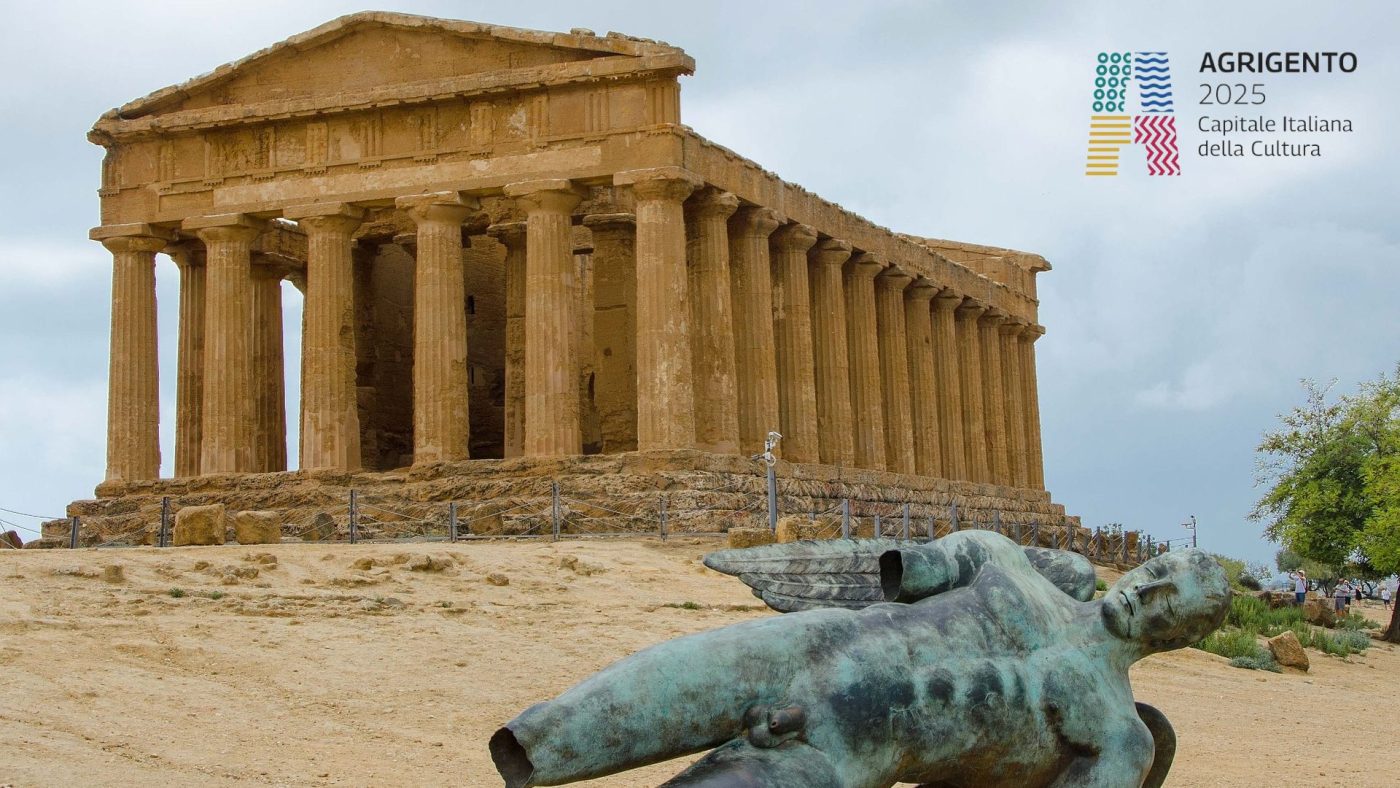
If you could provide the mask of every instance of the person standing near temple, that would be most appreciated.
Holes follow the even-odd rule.
[[[1293,575],[1294,581],[1295,602],[1298,606],[1302,606],[1305,602],[1307,589],[1307,580],[1305,572],[1300,569]]]

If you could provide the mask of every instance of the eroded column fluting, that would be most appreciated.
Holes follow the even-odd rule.
[[[637,448],[636,296],[635,218],[631,213],[586,215],[583,223],[593,232],[595,377],[594,398],[598,411],[603,454],[633,451]]]
[[[1022,388],[1025,400],[1024,411],[1027,423],[1026,430],[1029,486],[1034,489],[1044,489],[1043,461],[1036,363],[1034,344],[1045,332],[1044,326],[1030,325],[1020,335],[1020,355],[1022,379]]]
[[[159,425],[159,389],[156,322],[155,254],[165,248],[169,237],[145,224],[121,228],[99,228],[91,234],[113,254],[106,480],[114,482],[127,482],[159,478],[160,468]],[[124,234],[109,235],[113,230]]]
[[[856,464],[854,427],[851,402],[847,320],[842,267],[851,255],[851,245],[841,240],[826,238],[817,243],[809,253],[812,321],[817,405],[817,427],[821,462],[825,464],[851,466]]]
[[[736,401],[735,339],[730,283],[730,252],[727,223],[738,207],[738,199],[733,194],[705,187],[685,202],[687,226],[688,285],[692,308],[692,361],[694,370],[696,447],[713,453],[734,454],[739,451],[739,428]]]
[[[1010,484],[1009,460],[1005,430],[1005,394],[1002,382],[1000,334],[1000,327],[1005,323],[1006,314],[991,308],[978,320],[978,341],[982,388],[983,423],[988,459],[989,481],[999,485]]]
[[[885,423],[885,457],[887,470],[899,473],[912,474],[916,471],[913,430],[910,409],[909,347],[906,331],[904,292],[913,278],[891,267],[876,278],[876,304],[883,416]]]
[[[958,365],[964,443],[964,459],[967,479],[975,482],[990,483],[991,475],[985,428],[979,328],[978,321],[987,308],[972,299],[968,299],[955,311]]]
[[[553,179],[507,185],[505,195],[515,199],[526,214],[525,289],[525,427],[524,452],[526,456],[560,456],[581,453],[578,345],[575,337],[579,316],[578,273],[573,254],[571,213],[581,200],[580,192],[567,180]]]
[[[253,472],[278,472],[287,469],[285,391],[281,290],[282,271],[270,264],[262,263],[254,254],[254,263],[250,268],[253,317],[252,369],[253,379]]]
[[[859,254],[844,267],[844,288],[849,366],[849,381],[854,443],[855,463],[861,468],[886,469],[886,442],[874,279],[882,271],[882,265],[868,254]]]
[[[778,214],[770,208],[742,207],[728,222],[730,257],[730,278],[734,312],[736,385],[740,450],[743,455],[752,455],[762,451],[767,431],[780,431],[780,423],[770,247],[770,236],[779,224]]]
[[[935,372],[935,349],[933,337],[931,303],[938,289],[921,280],[905,290],[903,301],[907,342],[910,415],[916,473],[923,476],[944,477],[940,444],[943,432],[940,427],[937,378]]]
[[[692,448],[695,443],[693,368],[689,332],[689,305],[683,201],[703,183],[699,177],[681,168],[664,167],[618,173],[613,180],[617,186],[632,186],[636,212],[637,352],[638,449],[647,450]]]
[[[808,252],[818,239],[815,231],[807,225],[793,223],[781,226],[770,238],[773,286],[772,298],[780,432],[784,437],[779,448],[782,457],[791,462],[811,463],[820,461],[817,408],[808,259]]]
[[[206,271],[204,246],[196,240],[189,239],[166,248],[180,272],[179,320],[178,333],[175,448],[175,477],[180,478],[197,476],[200,472],[203,390],[203,349],[204,344]]]
[[[503,405],[503,457],[510,458],[524,456],[525,430],[525,387],[526,235],[526,222],[511,222],[492,225],[487,233],[498,240],[506,249],[503,267],[505,310],[504,384]]]
[[[962,302],[962,296],[950,291],[945,291],[934,297],[931,328],[933,338],[935,387],[941,433],[939,449],[943,475],[950,479],[967,480],[971,479],[966,458],[967,452],[963,426],[963,405],[961,391],[959,359],[955,312]]]
[[[414,464],[465,459],[468,455],[469,431],[467,349],[462,233],[462,224],[475,208],[451,192],[400,198],[395,202],[416,224],[416,258],[414,284],[414,351],[413,384]]]
[[[1009,466],[1009,476],[1007,484],[1020,488],[1026,488],[1029,482],[1025,432],[1026,428],[1024,390],[1021,378],[1021,367],[1019,347],[1019,335],[1025,327],[1024,323],[1008,321],[999,328],[1000,357],[1005,408],[1005,428]]]
[[[206,316],[204,362],[204,402],[200,472],[206,474],[254,471],[253,315],[251,264],[251,246],[261,231],[264,223],[243,215],[224,215],[184,221],[184,227],[195,231],[206,247]]]
[[[309,205],[285,211],[287,218],[296,219],[307,236],[308,248],[302,348],[301,468],[310,469],[358,470],[362,466],[361,439],[356,382],[357,351],[355,337],[353,234],[362,222],[363,211],[345,204]]]

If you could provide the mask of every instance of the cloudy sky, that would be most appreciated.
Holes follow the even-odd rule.
[[[1345,391],[1400,361],[1400,234],[1396,221],[1400,164],[1393,142],[1400,117],[1400,59],[1393,45],[1400,12],[1391,2],[1263,2],[1158,4],[1080,3],[868,2],[864,3],[386,2],[385,9],[550,30],[614,30],[678,44],[697,59],[697,73],[682,82],[684,123],[833,201],[899,231],[1018,248],[1043,254],[1056,269],[1040,278],[1041,318],[1050,331],[1038,345],[1047,482],[1056,499],[1091,526],[1117,521],[1162,538],[1186,536],[1178,524],[1195,514],[1203,547],[1265,561],[1274,552],[1246,517],[1254,499],[1253,447],[1278,414],[1300,401],[1299,378],[1333,379]],[[102,111],[363,7],[363,2],[57,2],[9,14],[0,32],[0,96],[9,110],[0,143],[0,508],[59,515],[67,501],[90,496],[103,475],[110,256],[85,236],[96,220],[100,151],[83,136]],[[1198,105],[1198,58],[1207,50],[1353,51],[1360,65],[1354,74],[1251,76],[1266,88],[1264,113],[1349,118],[1353,133],[1318,137],[1321,159],[1201,159],[1197,116],[1236,114]],[[1104,49],[1169,51],[1182,136],[1182,177],[1147,178],[1139,154],[1129,154],[1117,179],[1082,176],[1093,56]],[[158,265],[165,473],[172,463],[176,271],[163,256]],[[287,286],[288,324],[299,325],[299,300]],[[6,521],[33,527],[36,521],[0,512]]]

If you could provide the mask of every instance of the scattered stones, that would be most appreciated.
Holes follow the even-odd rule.
[[[485,581],[489,584],[495,586],[505,586],[509,585],[509,579],[505,574],[497,572],[491,572],[485,576]]]
[[[728,547],[733,548],[741,548],[759,546],[774,543],[774,535],[767,528],[759,527],[733,527],[728,530]]]
[[[578,560],[577,556],[567,555],[560,558],[559,563],[559,567],[563,569],[574,570],[578,564]]]
[[[1280,665],[1305,671],[1309,670],[1310,662],[1306,653],[1295,633],[1290,630],[1267,640],[1268,647],[1274,658]]]
[[[362,571],[366,571],[377,565],[374,559],[370,557],[363,557],[356,560],[351,564],[351,568]]]
[[[212,505],[184,507],[176,513],[173,537],[173,546],[208,545],[222,545],[225,541],[226,517],[224,504],[210,504]]]
[[[1336,616],[1332,600],[1307,599],[1305,603],[1303,612],[1305,620],[1314,625],[1325,627],[1334,627],[1336,623]]]
[[[64,547],[67,543],[66,541],[58,538],[48,537],[31,540],[23,545],[23,549],[54,549]]]
[[[439,572],[451,567],[455,561],[449,556],[438,556],[420,555],[407,560],[406,568],[412,571]]]
[[[273,568],[277,566],[278,560],[276,556],[270,553],[263,552],[255,554],[250,553],[244,556],[244,560],[255,563],[269,568]]]
[[[125,581],[124,571],[122,565],[116,564],[103,566],[101,573],[101,579],[110,583],[121,583]]]
[[[275,511],[254,511],[241,511],[234,515],[233,522],[235,538],[239,544],[273,544],[281,542],[281,515]]]
[[[208,569],[210,566],[210,562],[203,560],[199,560],[194,563],[192,567],[194,571],[200,571]]]

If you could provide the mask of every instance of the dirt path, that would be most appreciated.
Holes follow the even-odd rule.
[[[530,544],[277,546],[0,553],[0,785],[439,785],[500,786],[484,744],[498,724],[620,657],[658,641],[768,614],[740,583],[702,568],[697,559],[717,543],[689,540]],[[1181,737],[1172,786],[1272,785],[1400,786],[1394,723],[1378,727],[1400,707],[1400,653],[1381,645],[1349,664],[1312,651],[1313,673],[1278,675],[1230,669],[1223,659],[1192,650],[1148,659],[1133,670],[1136,695],[1167,712]],[[682,768],[672,762],[583,785],[653,787]],[[410,568],[428,556],[449,556],[451,565],[439,571]],[[487,581],[492,572],[506,576],[508,586]]]

